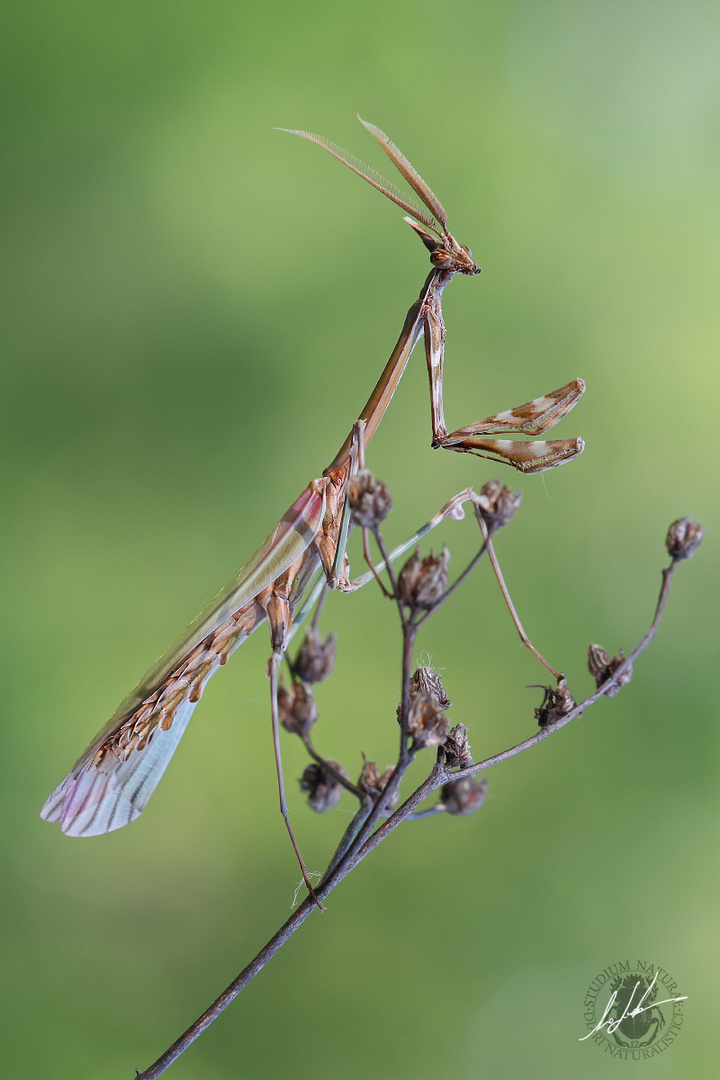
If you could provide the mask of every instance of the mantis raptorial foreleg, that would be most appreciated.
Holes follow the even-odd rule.
[[[440,278],[436,289],[429,291],[422,308],[427,363],[430,386],[433,446],[479,455],[508,464],[525,473],[544,471],[576,456],[584,449],[583,440],[578,438],[549,441],[522,441],[486,437],[498,434],[538,436],[550,429],[577,404],[585,389],[583,380],[577,379],[555,391],[514,408],[448,433],[444,417],[443,394],[443,378],[445,331],[440,298],[446,282]]]

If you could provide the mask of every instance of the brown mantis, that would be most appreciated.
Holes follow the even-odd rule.
[[[134,820],[145,807],[178,744],[208,679],[266,618],[269,624],[272,650],[269,666],[273,729],[282,812],[308,886],[309,882],[290,827],[283,789],[278,732],[277,671],[292,636],[297,606],[313,575],[321,570],[329,587],[350,592],[371,577],[350,581],[345,546],[351,522],[346,501],[348,483],[362,465],[364,450],[381,421],[420,335],[424,334],[430,389],[433,446],[482,455],[528,473],[544,471],[580,454],[583,440],[521,441],[496,436],[544,434],[577,403],[585,388],[579,379],[547,395],[449,433],[444,421],[443,398],[444,325],[441,307],[442,291],[455,274],[475,275],[480,272],[468,248],[459,244],[448,230],[446,210],[397,147],[376,127],[362,121],[418,196],[421,205],[339,148],[308,132],[292,131],[324,148],[407,212],[405,217],[429,251],[432,268],[417,299],[409,309],[399,338],[371,395],[343,445],[321,476],[311,481],[252,558],[198,616],[182,636],[145,675],[46,802],[40,815],[71,836],[90,836],[109,832]],[[477,497],[469,488],[454,498],[407,543],[393,553],[394,558],[445,517],[462,515],[462,504]]]

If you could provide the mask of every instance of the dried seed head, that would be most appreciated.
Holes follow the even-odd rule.
[[[607,679],[612,672],[610,671],[611,657],[605,648],[598,644],[590,644],[588,647],[588,667],[591,674],[596,681],[598,687]]]
[[[300,787],[302,792],[308,794],[308,804],[316,813],[324,813],[334,808],[340,800],[343,789],[341,783],[325,768],[321,764],[311,763],[306,767],[300,780]],[[338,773],[346,777],[345,772],[339,764],[333,761],[327,763]]]
[[[588,648],[588,667],[591,674],[595,678],[597,688],[607,681],[626,660],[621,649],[616,657],[611,658],[608,652],[601,645],[591,644]],[[615,696],[623,686],[631,681],[633,673],[632,664],[620,675],[615,683],[605,692],[605,696]]]
[[[418,547],[401,569],[398,580],[399,590],[402,600],[409,605],[413,605],[414,594],[421,571],[422,563]]]
[[[447,589],[448,579],[447,569],[450,557],[448,549],[444,546],[441,554],[436,557],[432,551],[429,556],[421,559],[418,548],[400,571],[398,578],[398,589],[401,600],[412,610],[429,610],[443,595]]]
[[[365,759],[358,783],[358,787],[360,791],[375,801],[379,798],[393,773],[393,766],[389,765],[381,775],[376,763]],[[392,808],[398,801],[399,793],[397,790],[386,808]]]
[[[335,660],[335,640],[336,636],[333,632],[324,642],[320,641],[314,628],[311,628],[304,639],[294,661],[294,670],[301,681],[305,683],[318,683],[328,678],[332,672]]]
[[[487,782],[483,777],[476,779],[473,775],[450,781],[441,788],[441,798],[446,812],[458,816],[466,816],[478,810],[482,805],[487,792]]]
[[[444,742],[448,734],[450,723],[434,696],[425,692],[419,691],[410,698],[408,711],[407,732],[413,738],[416,748],[436,746]]]
[[[472,764],[472,760],[468,738],[468,728],[463,724],[457,724],[449,733],[443,745],[443,749],[445,756],[445,763],[451,767],[466,767]]]
[[[669,554],[674,561],[692,558],[701,544],[704,533],[704,527],[701,523],[690,520],[687,516],[677,520],[670,526],[666,538],[666,547]]]
[[[407,732],[413,739],[416,748],[436,746],[443,742],[447,736],[450,723],[443,713],[451,704],[445,693],[440,677],[428,667],[420,667],[414,673],[410,682]],[[398,706],[398,723],[402,722],[402,707]]]
[[[513,493],[497,479],[493,478],[484,485],[481,489],[477,505],[488,530],[491,535],[500,528],[507,526],[522,502],[522,493]]]
[[[289,732],[304,736],[308,733],[318,718],[318,711],[313,695],[311,686],[298,682],[294,683],[287,689],[281,681],[278,687],[278,713],[281,724]]]
[[[352,515],[353,521],[357,526],[375,530],[387,516],[392,506],[392,500],[387,486],[381,481],[374,478],[368,470],[362,469],[348,483],[347,496]]]
[[[410,689],[410,696],[422,692],[432,695],[443,710],[451,707],[451,703],[447,697],[439,675],[430,668],[425,666],[417,668],[411,678]]]
[[[556,688],[550,687],[542,687],[545,691],[543,701],[540,707],[533,711],[540,727],[547,727],[568,714],[575,708],[576,704],[567,686],[565,678],[561,677],[558,681]]]

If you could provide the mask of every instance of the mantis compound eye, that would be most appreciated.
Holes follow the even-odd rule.
[[[450,253],[445,249],[439,248],[431,253],[430,260],[433,266],[439,269],[451,269],[455,261]]]

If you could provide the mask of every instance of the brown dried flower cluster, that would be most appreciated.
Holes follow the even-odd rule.
[[[449,733],[443,745],[446,764],[453,768],[457,767],[464,768],[472,764],[472,760],[468,738],[468,728],[463,724],[457,724]]]
[[[304,639],[295,658],[293,666],[296,675],[303,682],[312,684],[322,682],[331,675],[334,667],[336,652],[335,643],[336,635],[332,632],[324,642],[320,641],[314,628],[311,628]]]
[[[513,493],[497,479],[493,478],[484,485],[481,489],[477,504],[477,508],[483,519],[490,535],[499,529],[508,525],[522,501],[522,493]]]
[[[343,787],[329,769],[317,763],[311,763],[305,769],[300,781],[301,792],[308,794],[308,804],[316,813],[324,813],[334,808],[342,797]],[[328,761],[327,765],[345,778],[346,773],[338,763],[333,761]]]
[[[588,667],[591,674],[594,678],[598,689],[606,682],[625,661],[622,650],[612,659],[604,647],[598,644],[591,644],[588,648]],[[631,681],[633,673],[632,665],[628,665],[627,669],[622,673],[609,689],[605,691],[605,696],[615,696],[623,686]]]
[[[408,713],[406,728],[417,749],[440,745],[447,738],[449,730],[449,721],[444,712],[451,704],[444,690],[440,677],[428,667],[420,667],[414,672],[410,683]],[[398,709],[398,718],[400,722],[402,710],[400,705]]]
[[[676,561],[692,558],[702,542],[704,531],[704,526],[686,516],[673,522],[668,531],[666,539],[666,547],[671,557]]]
[[[381,481],[373,477],[369,470],[364,469],[359,471],[349,482],[347,498],[352,514],[354,524],[375,531],[387,516],[392,506],[392,500],[387,486]]]
[[[403,567],[398,577],[398,588],[400,599],[412,611],[428,611],[440,600],[447,589],[448,581],[448,566],[450,554],[445,545],[440,555],[435,556],[433,552],[421,559],[418,548]]]
[[[449,732],[449,721],[438,702],[432,695],[421,692],[411,696],[408,709],[407,730],[417,748],[437,746],[444,742]]]
[[[389,765],[381,774],[377,764],[365,759],[362,771],[358,780],[358,787],[361,792],[375,802],[382,794],[393,773],[393,766]],[[399,794],[396,790],[386,809],[392,808],[397,802]]]
[[[466,816],[478,810],[483,804],[487,791],[487,781],[482,777],[468,776],[450,781],[441,788],[442,805],[447,813],[457,816]]]
[[[318,712],[311,687],[301,682],[295,682],[287,689],[281,681],[278,687],[278,713],[281,724],[288,731],[302,737],[308,734],[318,718]]]
[[[547,727],[568,714],[575,708],[576,704],[568,688],[565,678],[561,676],[556,687],[544,687],[545,692],[542,705],[533,711],[540,727]]]

